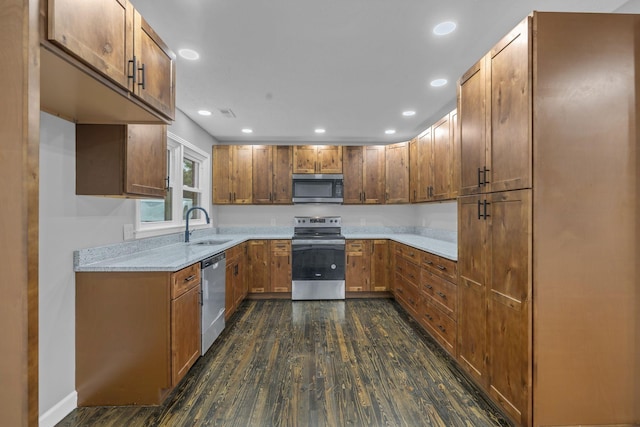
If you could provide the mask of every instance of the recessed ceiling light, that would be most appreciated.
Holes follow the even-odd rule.
[[[242,132],[246,134],[250,134],[253,133],[253,130],[249,128],[244,128],[243,127]]]
[[[198,52],[194,50],[185,48],[178,51],[179,55],[185,59],[190,60],[195,60],[199,59],[200,56]]]
[[[323,134],[327,131],[325,129],[321,128],[317,128],[316,130],[315,128],[315,133],[318,134]]]
[[[433,29],[433,33],[439,36],[445,35],[450,33],[454,31],[456,29],[456,25],[454,22],[450,21],[446,21],[436,25]]]
[[[208,110],[199,110],[198,113],[199,114],[203,116],[211,116],[212,114],[212,112]]]
[[[392,129],[387,129],[386,131],[385,129],[385,134],[390,135],[395,134],[396,132],[396,130]]]
[[[447,84],[447,79],[439,78],[440,79],[436,79],[430,82],[430,85],[433,87],[439,87],[443,86]]]
[[[403,112],[402,111],[402,115],[406,117],[410,117],[415,115],[416,113],[416,112],[412,110],[408,110]]]

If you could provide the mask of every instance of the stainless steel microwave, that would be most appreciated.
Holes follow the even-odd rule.
[[[326,203],[339,204],[343,203],[343,174],[293,174],[292,191],[292,200],[294,204],[299,203]]]

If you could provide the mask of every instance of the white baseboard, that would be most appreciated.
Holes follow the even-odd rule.
[[[67,396],[39,417],[39,427],[53,427],[63,419],[77,407],[77,392],[74,391]]]

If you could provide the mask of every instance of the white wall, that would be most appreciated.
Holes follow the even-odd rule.
[[[73,250],[123,241],[123,226],[135,222],[135,200],[75,195],[75,124],[42,112],[41,117],[40,164],[39,306],[39,407],[41,418],[41,426],[53,425],[76,406],[75,389],[75,279],[73,268]],[[175,134],[209,152],[215,140],[180,112],[176,110],[176,122],[168,129]]]
[[[214,206],[214,224],[219,227],[244,226],[293,226],[293,216],[318,215],[341,215],[344,226],[416,226],[453,231],[457,231],[457,205],[455,201],[449,202],[408,205],[298,205],[250,207],[246,206]]]

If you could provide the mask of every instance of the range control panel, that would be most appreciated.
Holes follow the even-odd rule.
[[[341,217],[337,216],[329,216],[327,217],[294,217],[294,227],[337,227],[341,226]]]

